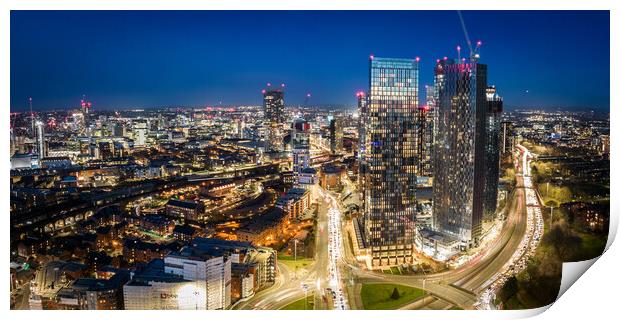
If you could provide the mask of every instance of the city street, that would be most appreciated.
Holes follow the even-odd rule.
[[[457,269],[426,275],[397,275],[378,273],[361,268],[356,260],[351,247],[342,239],[349,239],[336,232],[330,231],[330,226],[337,225],[343,230],[345,225],[338,219],[328,219],[338,215],[343,206],[334,195],[321,189],[321,203],[318,216],[317,247],[315,262],[308,268],[308,272],[297,280],[291,279],[289,272],[281,272],[281,280],[271,288],[259,293],[247,302],[238,304],[237,309],[276,309],[304,297],[303,283],[307,284],[315,293],[315,309],[323,309],[346,306],[332,302],[334,297],[325,289],[337,290],[336,301],[340,301],[341,296],[351,296],[355,294],[354,287],[362,283],[375,283],[386,282],[397,283],[425,289],[428,294],[439,299],[439,301],[429,300],[429,304],[419,304],[424,307],[433,302],[433,308],[447,308],[451,305],[466,309],[473,309],[477,303],[479,295],[490,285],[489,281],[506,270],[506,266],[512,261],[514,253],[518,251],[527,232],[532,232],[527,223],[526,200],[523,176],[519,173],[515,190],[509,195],[507,217],[501,235],[488,244],[477,257]],[[344,299],[354,309],[361,309],[360,301],[355,298]],[[517,169],[526,167],[520,160]],[[353,189],[353,184],[349,182],[346,190]],[[280,270],[286,270],[285,267],[280,266]],[[337,261],[335,268],[333,261]]]

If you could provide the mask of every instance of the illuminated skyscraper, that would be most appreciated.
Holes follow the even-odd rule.
[[[486,154],[484,158],[485,162],[484,212],[486,218],[494,218],[497,205],[497,198],[499,178],[500,154],[500,119],[503,108],[503,99],[498,95],[495,87],[491,86],[486,89],[487,115],[486,127],[487,135],[486,133],[485,150]]]
[[[283,124],[285,123],[286,117],[284,111],[284,94],[283,90],[277,89],[272,89],[270,84],[268,84],[269,89],[263,91],[264,123],[266,127],[267,137],[267,151],[271,151],[278,152],[283,150]]]
[[[504,155],[510,154],[514,148],[514,124],[509,121],[502,121],[500,127],[501,125],[500,132],[500,152]]]
[[[146,146],[147,142],[148,132],[149,134],[148,126],[149,128],[147,121],[145,120],[137,120],[132,123],[133,136],[134,142],[134,146],[139,147],[141,147]]]
[[[47,150],[45,140],[45,132],[44,123],[41,121],[36,121],[35,125],[36,131],[36,138],[37,152],[39,156],[39,159],[43,159],[43,158],[47,157]]]
[[[299,175],[302,170],[310,167],[310,124],[303,119],[299,118],[294,121],[292,131],[292,142],[293,164],[293,169],[296,179],[296,183],[299,183]]]
[[[343,132],[342,123],[341,119],[335,118],[330,118],[329,121],[330,143],[330,150],[332,154],[340,153],[342,151],[343,143]]]
[[[438,115],[435,149],[433,197],[433,224],[435,229],[443,234],[457,238],[465,246],[477,245],[479,239],[484,208],[485,152],[488,104],[486,96],[487,82],[487,66],[473,60],[468,62],[445,59],[438,61],[435,70],[437,106]]]
[[[365,239],[370,251],[373,266],[385,266],[411,262],[414,230],[415,197],[417,157],[418,60],[406,59],[380,58],[370,56],[370,78],[367,111],[365,115],[366,129],[365,133],[366,145],[365,159],[364,220]]]

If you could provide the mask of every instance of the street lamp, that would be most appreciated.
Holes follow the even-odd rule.
[[[305,297],[304,300],[304,310],[307,310],[307,299],[308,285],[306,284],[302,284],[302,289],[304,292]]]
[[[427,275],[422,265],[421,267],[420,267],[424,275],[424,279],[422,280],[423,288],[423,306],[425,303],[425,298],[426,294],[425,289],[425,284],[427,279]]]
[[[425,289],[425,284],[427,279],[425,277],[422,282],[423,286],[423,306],[425,303],[425,298],[426,294]]]

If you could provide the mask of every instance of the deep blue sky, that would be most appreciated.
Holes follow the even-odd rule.
[[[173,105],[261,104],[260,90],[269,82],[287,84],[287,103],[298,104],[303,102],[306,92],[312,92],[312,102],[320,104],[354,104],[356,91],[368,87],[368,55],[410,58],[421,57],[420,84],[432,84],[433,62],[439,57],[456,55],[455,45],[467,48],[457,13],[453,11],[170,11],[12,11],[11,16],[11,109],[24,109],[27,97],[32,96],[37,109],[76,107],[82,94],[86,94],[97,108],[143,107]],[[495,84],[508,106],[585,107],[609,110],[609,12],[575,11],[463,11],[471,41],[482,40],[481,61],[489,65],[489,84]]]

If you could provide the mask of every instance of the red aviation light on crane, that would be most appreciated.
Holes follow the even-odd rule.
[[[271,83],[267,83],[267,86],[270,87],[271,85]]]
[[[266,92],[265,88],[264,90],[263,88],[261,91],[262,94],[265,94]]]
[[[374,59],[374,55],[372,53],[370,56],[370,60],[373,60]]]
[[[416,57],[415,60],[416,62],[420,62],[420,57]]]
[[[359,91],[356,93],[356,97],[364,97],[365,93],[363,91]]]
[[[482,45],[482,41],[478,40],[477,42],[477,46],[481,46]]]
[[[285,86],[284,82],[283,84],[282,82],[281,87],[284,88]]]
[[[311,97],[311,93],[307,93],[306,97],[310,98]]]

